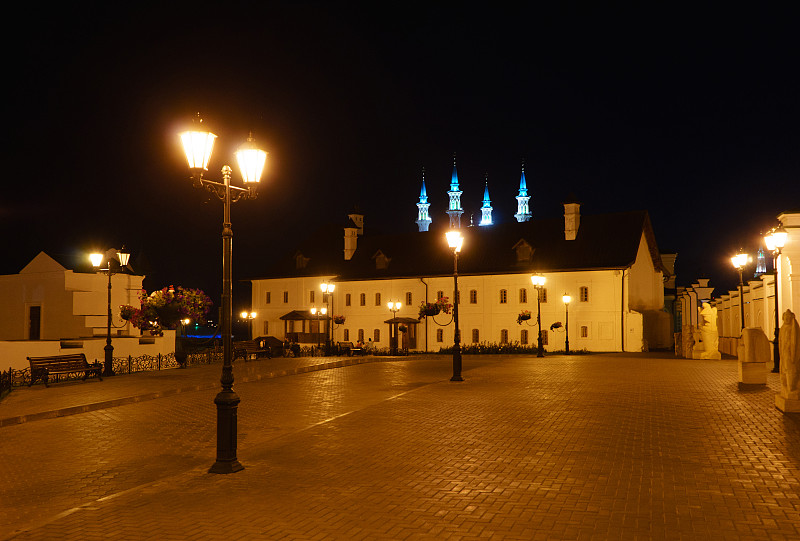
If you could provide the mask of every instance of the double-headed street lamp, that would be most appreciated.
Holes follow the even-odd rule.
[[[543,342],[541,322],[541,292],[546,280],[544,276],[537,274],[531,276],[531,281],[537,292],[537,316],[538,338],[538,344],[537,357],[543,357]]]
[[[246,188],[231,185],[232,168],[226,164],[222,169],[223,181],[219,182],[204,179],[202,174],[206,171],[216,137],[213,133],[202,131],[199,120],[194,130],[183,132],[180,136],[192,176],[193,186],[204,188],[215,195],[223,202],[222,255],[223,278],[221,300],[222,316],[223,362],[221,381],[222,389],[215,398],[217,409],[217,459],[208,472],[215,473],[232,473],[243,469],[237,458],[237,410],[240,399],[232,388],[234,380],[232,368],[232,230],[230,214],[231,204],[239,200],[256,198],[258,185],[266,162],[267,153],[257,148],[251,136],[235,153]]]
[[[775,314],[775,325],[773,345],[773,353],[774,361],[772,373],[780,373],[779,334],[780,321],[779,300],[779,279],[778,264],[782,249],[785,245],[788,234],[782,226],[771,229],[764,238],[767,249],[773,253],[774,296]]]
[[[740,252],[730,258],[733,265],[737,270],[739,275],[740,307],[741,329],[743,330],[745,326],[744,315],[743,279],[743,270],[750,259],[749,255],[745,253],[740,248]]]
[[[458,316],[458,284],[457,280],[458,274],[458,255],[462,248],[464,239],[460,231],[456,230],[451,230],[446,233],[446,237],[449,247],[453,250],[454,262],[454,268],[453,275],[454,279],[453,312],[453,319],[455,327],[454,332],[453,363],[453,375],[450,381],[464,381],[461,375],[462,365],[462,359],[460,343],[460,334]]]
[[[257,313],[255,312],[242,311],[240,314],[241,319],[248,322],[248,335],[249,333],[248,339],[251,340],[253,339],[253,320],[257,317]]]
[[[327,303],[329,303],[326,334],[326,355],[330,355],[333,338],[331,321],[332,321],[334,307],[333,306],[333,295],[335,288],[335,283],[331,282],[323,282],[320,286],[323,296],[323,300]]]
[[[129,261],[130,255],[123,247],[121,250],[111,249],[104,253],[92,253],[89,257],[94,268],[99,271],[104,272],[108,275],[107,296],[107,327],[105,352],[103,376],[111,376],[115,375],[113,368],[113,349],[111,336],[112,316],[111,300],[112,282],[112,275],[123,272]],[[106,263],[106,268],[100,268],[103,263]]]
[[[390,326],[390,355],[397,355],[398,345],[398,335],[396,317],[396,313],[402,308],[402,302],[397,302],[391,301],[386,304],[388,308],[393,314],[392,320],[393,320]]]
[[[565,337],[565,352],[568,356],[570,353],[569,349],[568,330],[569,326],[568,325],[568,308],[571,301],[571,296],[566,293],[561,297],[565,306],[565,324],[564,326],[566,334]]]

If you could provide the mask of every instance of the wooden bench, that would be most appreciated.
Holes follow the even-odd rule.
[[[357,347],[351,342],[347,341],[348,342],[339,342],[339,350],[341,354],[345,354],[350,356],[355,355],[359,355],[363,354],[363,348]]]
[[[234,342],[233,347],[234,352],[233,359],[242,358],[246,361],[264,356],[271,358],[271,353],[269,348],[262,348],[253,340],[246,341],[238,341]]]
[[[27,357],[30,364],[31,374],[30,387],[38,378],[44,382],[46,387],[49,387],[49,382],[50,376],[83,372],[83,380],[86,380],[92,374],[102,381],[102,375],[103,365],[96,361],[90,365],[87,361],[84,353],[76,353],[78,354],[59,355],[36,357]]]

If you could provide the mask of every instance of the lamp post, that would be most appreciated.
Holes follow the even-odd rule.
[[[123,247],[121,250],[111,249],[104,254],[100,253],[92,253],[89,257],[92,264],[95,269],[106,273],[108,277],[107,294],[107,322],[106,345],[104,348],[104,365],[103,376],[114,376],[113,363],[113,348],[111,336],[112,316],[111,300],[112,284],[112,275],[123,272],[129,261],[130,255]],[[100,266],[105,262],[107,267],[101,270]],[[116,263],[117,271],[112,267],[112,263]]]
[[[397,327],[396,314],[400,309],[402,305],[400,302],[395,302],[391,301],[387,303],[388,309],[393,313],[392,322],[390,326],[390,355],[397,355],[398,344]]]
[[[565,307],[565,326],[564,326],[566,334],[565,337],[565,352],[568,356],[570,353],[569,349],[568,330],[569,326],[568,325],[568,308],[571,301],[571,296],[565,293],[562,297]]]
[[[319,309],[315,307],[311,307],[310,311],[313,316],[316,316],[317,326],[317,333],[316,331],[317,339],[317,348],[320,349],[320,338],[319,325],[320,315],[325,315],[327,312],[327,308],[324,307]]]
[[[773,356],[774,360],[772,373],[780,373],[779,334],[780,321],[779,300],[779,279],[778,264],[782,249],[789,235],[781,225],[777,228],[773,228],[764,238],[766,246],[773,254],[774,295],[775,299],[774,303],[775,307],[775,325],[773,345]]]
[[[464,239],[459,230],[451,230],[446,233],[446,237],[449,247],[453,250],[454,260],[454,269],[453,273],[454,283],[453,307],[454,313],[453,320],[455,325],[454,334],[453,361],[453,375],[450,381],[464,381],[461,375],[462,365],[462,359],[460,343],[460,334],[458,316],[458,284],[457,280],[458,276],[458,255],[463,245]]]
[[[327,303],[329,303],[329,307],[327,320],[326,339],[326,355],[330,355],[333,339],[331,322],[333,315],[333,293],[335,289],[335,283],[331,282],[323,282],[320,286],[323,295],[323,299]]]
[[[739,253],[731,257],[732,264],[737,269],[739,276],[740,304],[740,309],[741,329],[743,330],[745,326],[744,315],[743,281],[743,269],[749,260],[749,256],[740,249]]]
[[[244,469],[237,459],[237,411],[240,398],[232,389],[234,380],[232,366],[232,232],[230,209],[232,202],[257,197],[257,187],[266,162],[267,153],[257,148],[251,136],[235,153],[246,188],[231,185],[232,168],[226,164],[222,169],[223,182],[212,181],[203,178],[217,135],[201,130],[202,119],[198,119],[194,130],[183,132],[180,136],[191,173],[194,187],[202,187],[219,198],[223,203],[222,252],[222,266],[223,270],[221,303],[222,315],[223,361],[221,380],[222,389],[215,398],[217,409],[217,457],[209,473],[232,473]]]
[[[546,280],[544,276],[537,274],[531,276],[532,283],[537,292],[537,316],[538,338],[538,346],[537,357],[543,357],[543,346],[541,322],[541,290],[543,287]]]
[[[240,314],[240,318],[248,322],[248,332],[249,336],[248,339],[251,340],[253,339],[253,331],[252,324],[253,326],[253,321],[257,316],[257,312],[252,312],[242,311]]]

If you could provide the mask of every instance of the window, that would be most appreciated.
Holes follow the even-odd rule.
[[[542,345],[544,346],[548,345],[548,330],[544,329],[540,331],[542,340]]]
[[[477,290],[472,289],[474,290],[470,290],[469,296],[469,300],[470,304],[477,304]]]
[[[345,296],[345,305],[347,306],[351,306],[351,294],[349,293],[348,292]]]
[[[366,304],[366,297],[365,293],[361,293],[360,296],[360,306],[365,306]]]
[[[312,305],[315,301],[315,290],[310,290],[309,301]]]
[[[500,340],[501,344],[507,344],[508,342],[508,330],[503,328],[500,332]]]
[[[269,334],[269,325],[268,321],[264,321],[263,324],[263,335],[268,336]]]
[[[265,302],[266,304],[270,304],[271,302],[271,292],[267,291],[269,292],[266,292]]]
[[[589,298],[588,286],[581,286],[579,289],[579,301],[582,302],[588,302]]]
[[[378,293],[375,293],[375,306],[380,306],[381,304],[381,295],[378,291]]]
[[[348,341],[350,340],[349,335],[349,329],[344,329],[343,335],[344,339],[344,341]]]
[[[580,337],[583,338],[588,338],[588,326],[581,326],[580,329]]]
[[[413,303],[412,293],[411,292],[407,292],[406,295],[406,306],[411,306]]]
[[[522,287],[519,291],[519,302],[522,303],[527,303],[527,289]]]
[[[364,330],[362,329],[358,329],[357,335],[358,337],[358,341],[364,342]]]
[[[436,296],[437,301],[443,297],[444,297],[444,292],[440,290],[441,291],[437,291]]]
[[[521,329],[520,341],[522,345],[527,345],[528,343],[528,330],[523,329],[522,331]]]
[[[479,341],[479,330],[477,329],[473,329],[472,332],[472,342],[474,343],[478,343]]]
[[[547,303],[547,289],[545,288],[540,288],[539,291],[539,301],[542,303]]]
[[[285,304],[289,302],[289,295],[288,291],[284,291],[283,294],[283,301]]]
[[[380,331],[379,329],[375,329],[374,332],[374,336],[373,341],[376,343],[380,342]]]
[[[436,341],[439,342],[443,342],[443,330],[441,329],[437,329],[436,334]]]
[[[500,297],[499,301],[501,305],[507,303],[507,290],[501,288],[500,293]]]

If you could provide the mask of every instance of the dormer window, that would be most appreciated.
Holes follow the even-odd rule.
[[[376,269],[380,270],[388,268],[391,258],[387,257],[383,252],[379,250],[373,257],[375,261]]]
[[[297,270],[305,269],[307,265],[310,260],[310,258],[305,257],[301,252],[297,252],[295,256],[296,266]]]
[[[522,239],[516,243],[513,248],[516,253],[516,258],[517,262],[531,262],[533,254],[535,250],[528,242]]]

